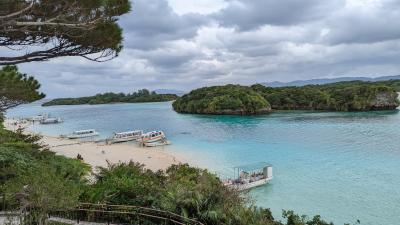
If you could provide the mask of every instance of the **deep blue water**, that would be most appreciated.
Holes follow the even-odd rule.
[[[283,112],[254,117],[183,115],[173,112],[170,103],[148,103],[146,104],[126,104],[41,107],[37,104],[25,105],[9,111],[7,117],[23,117],[46,113],[64,118],[66,123],[58,125],[36,125],[32,128],[45,134],[57,135],[67,133],[75,130],[93,128],[101,132],[103,137],[109,136],[114,131],[122,131],[134,129],[155,130],[163,130],[174,144],[165,151],[176,151],[188,155],[201,166],[206,167],[222,176],[233,174],[231,167],[254,162],[265,161],[274,165],[274,180],[266,186],[250,191],[258,206],[270,207],[275,217],[280,218],[282,209],[291,209],[301,214],[313,215],[318,214],[335,224],[352,223],[359,219],[363,225],[394,225],[400,222],[400,113],[396,111],[351,113],[309,112]]]

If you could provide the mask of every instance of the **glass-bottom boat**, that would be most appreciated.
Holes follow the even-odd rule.
[[[118,133],[114,133],[113,137],[106,141],[110,144],[116,143],[132,141],[135,141],[140,140],[143,134],[143,131],[141,130],[137,130],[133,131],[122,132]]]
[[[75,131],[71,134],[65,135],[61,135],[62,138],[73,139],[87,138],[90,137],[99,136],[99,134],[96,130],[92,129],[88,129],[90,130],[85,130]]]
[[[270,164],[263,162],[258,163],[240,166],[234,168],[235,178],[233,179],[229,179],[224,181],[224,185],[228,186],[239,191],[242,191],[261,186],[266,184],[273,179],[273,168]]]

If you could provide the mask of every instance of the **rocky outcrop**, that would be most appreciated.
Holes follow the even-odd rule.
[[[254,111],[256,112],[246,112],[246,111],[242,109],[230,110],[222,110],[211,113],[211,114],[220,115],[261,115],[270,113],[272,111],[271,107],[267,107]]]
[[[375,110],[391,110],[395,109],[400,106],[399,105],[400,103],[398,97],[399,96],[398,93],[394,92],[381,92],[377,93],[375,98],[373,102],[372,103],[372,109]]]

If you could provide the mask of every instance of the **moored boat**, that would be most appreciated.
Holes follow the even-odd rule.
[[[143,146],[148,147],[157,147],[161,146],[170,145],[171,143],[171,142],[165,139],[162,140],[157,142],[155,142],[143,143]]]
[[[44,119],[40,120],[40,124],[54,124],[61,123],[64,121],[60,118],[42,118]]]
[[[28,119],[31,121],[39,121],[39,122],[50,117],[49,116],[48,114],[39,114],[39,115],[31,117],[31,118]]]
[[[141,142],[142,146],[147,147],[154,147],[167,145],[172,144],[166,138],[165,133],[162,131],[153,131],[142,135],[140,142]]]
[[[141,142],[144,143],[161,142],[159,141],[165,140],[166,137],[163,131],[153,131],[146,133],[141,136]]]
[[[88,129],[90,130],[85,130],[75,131],[71,134],[66,135],[62,135],[61,137],[71,139],[76,139],[92,137],[100,135],[99,134],[96,130],[92,129]]]
[[[224,181],[224,185],[230,187],[239,191],[242,191],[261,186],[266,184],[273,179],[273,169],[272,165],[264,162],[252,164],[236,167],[234,168],[235,178]]]
[[[112,143],[116,143],[132,141],[140,140],[143,134],[143,131],[141,130],[136,130],[134,131],[130,131],[124,132],[114,133],[113,137],[107,140],[107,143],[112,144]]]

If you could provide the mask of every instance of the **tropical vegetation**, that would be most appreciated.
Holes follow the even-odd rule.
[[[0,113],[8,109],[24,103],[26,103],[41,99],[46,96],[44,94],[39,92],[40,85],[38,81],[31,76],[28,76],[19,72],[17,66],[6,66],[0,69]]]
[[[173,104],[174,110],[181,113],[215,114],[229,114],[248,115],[259,114],[269,112],[271,108],[269,103],[265,100],[261,94],[256,92],[252,88],[238,85],[228,85],[224,86],[205,87],[191,91],[190,93],[178,98]]]
[[[384,81],[381,81],[373,82],[378,85],[383,85],[388,86],[395,89],[398,92],[400,92],[400,80],[388,80]]]
[[[175,111],[182,113],[219,114],[234,114],[238,111],[245,115],[270,112],[262,109],[283,110],[318,110],[341,111],[357,111],[380,110],[394,109],[398,107],[400,103],[398,99],[397,89],[400,88],[400,81],[395,81],[373,82],[352,81],[350,82],[343,82],[321,85],[310,85],[298,87],[281,87],[273,88],[257,84],[250,87],[235,85],[220,86],[201,88],[193,91],[179,98],[172,104]]]
[[[174,94],[158,94],[154,92],[150,92],[148,89],[143,89],[136,92],[131,93],[127,94],[121,93],[115,94],[117,93],[110,93],[98,94],[94,96],[87,97],[73,98],[60,98],[52,100],[43,104],[43,106],[66,105],[74,105],[89,104],[93,105],[98,104],[121,103],[132,103],[155,102],[162,102],[175,100],[178,96]]]
[[[252,88],[262,95],[271,105],[273,109],[280,110],[318,110],[341,111],[360,111],[394,109],[399,106],[398,94],[395,89],[387,85],[377,82],[350,81],[321,85],[310,85],[299,87],[290,87],[272,88],[259,85],[253,85]]]
[[[131,8],[130,0],[97,0],[75,1],[53,0],[49,1],[39,0],[1,0],[0,19],[0,46],[8,49],[0,52],[0,65],[9,65],[28,62],[39,61],[45,61],[53,58],[67,56],[80,56],[93,61],[103,61],[111,59],[117,56],[122,49],[122,44],[123,36],[121,27],[117,23],[119,17],[129,12]]]

